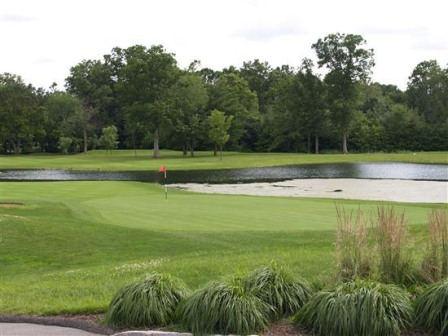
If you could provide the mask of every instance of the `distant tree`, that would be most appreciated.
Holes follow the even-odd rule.
[[[205,110],[208,99],[208,94],[200,75],[190,72],[183,72],[179,79],[172,87],[169,94],[169,109],[167,119],[177,135],[182,139],[185,156],[190,149],[191,156],[194,156],[194,148],[197,140],[204,128],[204,124],[206,120]]]
[[[258,108],[258,104],[257,95],[251,91],[247,81],[235,73],[222,74],[212,88],[210,95],[210,108],[222,111],[227,115],[233,116],[233,120],[231,128],[229,131],[231,143],[236,147],[241,139],[253,125],[253,123],[259,120],[260,116]]]
[[[100,112],[105,109],[112,99],[111,76],[111,69],[106,64],[96,60],[85,60],[70,69],[70,75],[66,79],[66,85],[67,91],[77,96],[83,104],[83,111],[77,114],[76,126],[81,128],[83,136],[83,151],[87,154],[88,146],[88,132],[95,128],[95,120]]]
[[[289,69],[285,68],[276,68],[270,74],[269,83],[269,90],[266,96],[268,100],[267,114],[263,116],[262,130],[263,132],[258,141],[264,141],[267,145],[266,150],[270,151],[275,150],[299,152],[300,143],[303,136],[298,108],[298,82],[295,73]]]
[[[227,143],[230,137],[229,132],[233,118],[233,116],[226,116],[225,113],[217,110],[213,110],[208,118],[209,130],[209,136],[212,142],[216,144],[220,151],[220,160],[222,160],[222,151],[223,145]]]
[[[242,67],[240,69],[240,74],[242,78],[246,79],[249,85],[250,90],[256,93],[258,100],[259,110],[261,114],[265,114],[267,112],[266,95],[268,91],[269,87],[269,75],[272,70],[270,66],[267,62],[261,62],[257,59],[253,60],[255,61],[244,62]]]
[[[433,124],[444,123],[448,121],[448,68],[442,69],[436,60],[420,62],[413,71],[409,79],[407,91],[408,100],[411,107],[416,109],[426,122]]]
[[[41,136],[44,132],[44,119],[40,109],[41,103],[39,96],[41,94],[33,86],[25,84],[20,76],[6,73],[0,75],[0,142],[4,150],[8,151],[12,149],[15,153],[20,153],[25,148],[33,148],[36,138]]]
[[[109,151],[109,155],[110,154],[112,149],[116,149],[118,145],[118,131],[116,126],[112,125],[102,129],[102,134],[100,138],[99,139],[99,144],[104,148]]]
[[[146,126],[152,132],[154,147],[153,158],[160,158],[159,141],[159,132],[162,125],[166,118],[169,100],[169,92],[171,88],[176,81],[179,71],[174,55],[166,52],[164,48],[160,45],[149,48],[139,45],[135,45],[126,49],[114,48],[110,57],[117,70],[117,82],[116,87],[123,103],[126,111],[135,115],[128,117],[128,119]]]
[[[69,137],[60,137],[58,141],[58,148],[65,154],[67,154],[72,143],[73,143],[73,139]]]
[[[329,35],[323,39],[319,39],[312,47],[315,51],[319,60],[318,63],[320,67],[325,65],[329,71],[325,77],[325,81],[328,86],[328,94],[330,107],[330,111],[333,123],[342,134],[343,149],[343,153],[348,153],[347,140],[353,116],[357,108],[357,98],[358,92],[357,83],[361,81],[367,81],[369,77],[371,69],[374,65],[373,56],[373,50],[361,48],[367,42],[359,35],[337,33]]]
[[[308,152],[310,152],[311,137],[314,136],[314,153],[319,154],[319,137],[324,134],[328,126],[327,118],[328,119],[327,109],[325,101],[326,95],[326,89],[324,84],[318,76],[313,73],[314,63],[309,59],[305,58],[302,62],[302,65],[297,75],[298,79],[298,106],[297,108],[301,116],[301,126],[308,139]]]
[[[55,91],[55,92],[49,94],[43,107],[43,111],[46,121],[46,137],[47,141],[46,145],[47,149],[51,151],[55,147],[59,148],[59,139],[62,137],[70,137],[71,139],[77,136],[77,131],[74,127],[74,119],[83,113],[83,107],[81,101],[75,96],[66,92]]]

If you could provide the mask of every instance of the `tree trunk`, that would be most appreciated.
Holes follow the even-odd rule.
[[[194,151],[194,143],[195,142],[191,141],[189,143],[190,154],[192,158],[193,157],[195,156]]]
[[[183,144],[183,156],[187,156],[188,152],[187,148],[187,144],[185,141]]]
[[[87,154],[87,131],[85,128],[83,131],[84,150],[84,154]]]
[[[214,156],[217,156],[217,146],[215,143],[214,148]]]
[[[343,134],[343,154],[348,154],[347,143],[347,139],[348,135],[345,131]]]
[[[135,138],[135,134],[133,131],[132,135],[132,139],[134,152],[134,156],[136,159],[137,155],[136,144]]]
[[[220,148],[220,160],[222,160],[222,146],[220,146],[219,150]]]
[[[308,134],[307,139],[307,152],[310,153],[311,153],[311,136],[312,135]]]
[[[154,141],[153,158],[158,159],[160,158],[159,139],[159,132],[157,127],[154,131],[153,136]]]
[[[316,135],[315,138],[315,154],[319,154],[319,136]]]

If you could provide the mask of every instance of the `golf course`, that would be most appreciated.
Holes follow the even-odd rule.
[[[180,190],[169,190],[169,197],[165,199],[163,186],[138,182],[91,181],[73,182],[2,182],[0,186],[1,268],[0,313],[49,315],[104,312],[118,289],[150,272],[168,273],[181,279],[192,289],[196,289],[210,281],[235,274],[243,275],[272,261],[289,269],[296,275],[322,286],[333,282],[336,272],[334,240],[337,222],[335,205],[343,206],[347,211],[361,209],[365,213],[374,215],[378,205],[393,205],[396,211],[405,213],[415,246],[425,237],[428,212],[434,208],[446,208],[448,204],[414,203],[390,203],[369,201],[210,194],[193,193]],[[320,155],[294,154],[253,154],[225,153],[222,161],[207,152],[198,152],[196,158],[183,158],[180,152],[162,151],[162,159],[152,160],[148,151],[115,151],[109,154],[104,151],[94,151],[84,155],[25,155],[1,156],[1,169],[157,170],[162,164],[173,170],[217,169],[331,162],[406,162],[447,164],[447,152],[387,154]]]

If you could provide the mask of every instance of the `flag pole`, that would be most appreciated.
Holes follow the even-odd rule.
[[[167,172],[165,168],[164,175],[164,180],[165,184],[164,182],[165,194],[165,200],[167,203],[167,185],[166,187]]]
[[[166,185],[167,177],[167,170],[165,165],[164,165],[162,166],[158,169],[159,174],[161,172],[165,173],[164,174],[164,184],[165,198],[166,203],[167,201],[167,189]]]

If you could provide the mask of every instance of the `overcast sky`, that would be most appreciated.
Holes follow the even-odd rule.
[[[315,52],[310,46],[320,38],[332,33],[361,34],[367,42],[367,48],[374,48],[376,65],[373,70],[373,80],[385,84],[393,84],[404,90],[411,72],[420,61],[436,59],[443,68],[448,64],[448,0],[407,1],[403,0],[378,0],[374,1],[352,0],[224,0],[12,0],[0,0],[0,73],[8,72],[22,76],[25,82],[35,86],[47,88],[55,81],[61,90],[70,68],[85,59],[100,59],[114,47],[126,48],[136,44],[148,46],[162,44],[167,51],[175,54],[180,67],[187,67],[190,62],[196,59],[201,61],[202,66],[220,70],[231,65],[239,67],[246,61],[257,59],[268,62],[273,68],[285,64],[296,67],[305,56],[315,60]]]

